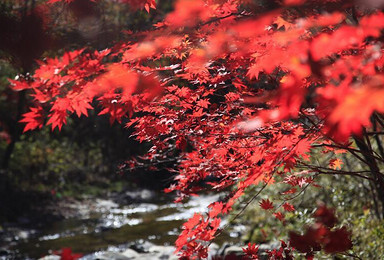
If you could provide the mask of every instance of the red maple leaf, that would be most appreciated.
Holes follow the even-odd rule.
[[[187,229],[191,229],[195,227],[200,221],[202,216],[200,215],[202,214],[195,213],[186,223],[185,222],[183,226]]]
[[[286,201],[283,205],[284,210],[285,210],[289,212],[291,212],[295,210],[294,206],[287,202]]]
[[[24,128],[23,132],[30,131],[28,130],[33,130],[37,128],[42,128],[44,121],[44,109],[43,111],[42,107],[39,106],[37,107],[32,107],[30,108],[30,112],[28,112],[23,115],[23,119],[19,120],[21,121],[19,122],[26,123],[26,126]]]
[[[260,201],[259,203],[260,207],[265,210],[273,209],[274,207],[272,202],[268,199],[264,200],[266,199],[262,199],[261,203]]]
[[[209,213],[209,218],[213,218],[219,215],[222,211],[223,207],[223,203],[221,202],[215,202],[211,207],[210,205],[211,211]]]
[[[275,212],[277,213],[274,213],[274,215],[278,220],[283,221],[285,217],[283,213],[279,212]]]
[[[258,259],[258,254],[259,246],[255,244],[249,243],[248,242],[248,246],[246,248],[242,248],[243,251],[246,255],[247,256],[251,258],[252,259]]]
[[[332,168],[333,169],[341,169],[343,164],[343,161],[341,159],[337,158],[335,159],[331,159],[329,163],[329,164]]]

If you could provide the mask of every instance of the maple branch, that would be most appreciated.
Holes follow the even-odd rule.
[[[368,164],[366,160],[365,160],[360,156],[355,153],[361,153],[361,151],[360,150],[345,146],[340,145],[328,144],[320,144],[318,145],[312,145],[312,147],[320,147],[325,146],[333,148],[343,149],[348,151],[357,158],[365,164]]]
[[[366,131],[365,127],[361,128],[363,129],[363,135],[365,139],[370,151],[374,153],[375,152],[372,148],[372,146],[368,135],[366,135]]]
[[[238,213],[222,228],[217,230],[214,236],[216,237],[220,235],[228,226],[242,214],[246,209],[260,194],[268,185],[270,181],[273,177],[276,171],[284,161],[285,159],[301,141],[305,139],[312,131],[317,131],[316,127],[314,126],[308,131],[289,149],[285,151],[285,155],[283,155],[281,159],[276,163],[276,165],[270,175],[269,178],[258,192],[252,196],[250,200],[248,200]],[[212,240],[208,243],[208,247],[214,241]]]
[[[372,197],[374,204],[374,208],[376,216],[379,219],[381,219],[381,215],[379,211],[379,204],[377,200],[377,192],[373,183],[374,182],[369,182],[370,189],[369,189],[372,195]]]
[[[373,155],[367,144],[366,145],[362,139],[355,136],[353,137],[355,141],[357,146],[358,146],[367,162],[367,164],[371,171],[372,175],[374,178],[374,184],[376,188],[377,192],[379,196],[378,197],[380,200],[382,205],[382,210],[381,214],[384,219],[384,179],[382,173],[381,173]]]
[[[376,152],[373,148],[370,140],[368,134],[367,136],[366,132],[367,134],[366,129],[367,128],[363,127],[363,135],[369,148],[370,153],[371,151],[372,156],[376,157],[374,158],[382,162],[384,162],[384,157]],[[380,149],[381,142],[378,143],[379,149]],[[376,156],[373,155],[375,154]],[[376,136],[377,138],[377,135]]]
[[[384,132],[382,131],[368,131],[370,132],[365,132],[365,135],[384,135]]]
[[[380,154],[373,149],[371,142],[368,135],[366,135],[366,133],[364,129],[364,136],[368,145],[369,149],[370,150],[372,155],[375,159],[379,161],[384,162],[384,159],[383,154]],[[380,151],[381,142],[378,142],[378,145]],[[377,135],[376,136],[377,138]],[[383,151],[384,153],[384,150]]]
[[[375,112],[373,115],[378,123],[380,124],[383,129],[384,127],[384,123],[382,119],[383,119],[383,116],[380,114]]]
[[[355,254],[343,253],[339,253],[339,254],[350,257],[361,260],[363,259],[361,258]]]
[[[215,237],[219,236],[225,229],[229,227],[229,225],[241,215],[245,210],[260,194],[267,186],[269,181],[272,177],[273,176],[272,174],[270,178],[257,193],[252,196],[250,200],[248,200],[245,204],[235,216],[222,228],[217,230],[216,234],[214,234]],[[212,244],[213,242],[213,240],[211,240],[208,245],[208,246]]]
[[[357,154],[357,153],[361,153],[363,154],[360,150],[349,147],[348,147],[341,145],[325,144],[322,144],[318,145],[312,145],[312,147],[317,147],[326,146],[334,148],[343,149],[348,151],[354,156],[362,162],[367,165],[369,165],[368,161],[366,160],[362,157]],[[313,126],[317,126],[318,124],[316,123],[308,116],[301,110],[301,114],[311,122]],[[321,131],[321,130],[319,131],[325,138],[329,139],[336,144],[339,143]],[[373,157],[378,160],[384,162],[384,159],[379,157],[375,156],[372,154]]]
[[[228,136],[234,138],[244,138],[242,137],[248,138],[265,139],[265,137],[263,137],[255,135],[236,134],[232,134],[230,133],[226,134],[222,133],[205,133],[201,134],[193,133],[188,133],[188,135],[193,136],[208,136],[212,137],[219,136]]]
[[[178,162],[182,157],[175,157],[177,158],[173,158],[165,160],[153,162],[146,163],[142,163],[142,165],[138,165],[134,167],[128,167],[130,168],[124,167],[124,163],[121,170],[125,171],[123,172],[129,172],[138,169],[148,168],[155,165],[158,165],[166,163],[174,162]]]
[[[363,175],[358,174],[361,173],[370,173],[370,171],[358,171],[352,172],[340,170],[337,170],[325,167],[307,164],[303,162],[299,162],[301,163],[297,166],[306,169],[304,168],[309,168],[315,170],[320,174],[337,175],[337,174],[344,175],[349,175],[363,178],[369,180],[373,181],[373,179]]]
[[[374,181],[374,179],[361,175],[358,174],[354,172],[341,172],[339,171],[335,172],[333,171],[327,172],[320,170],[318,170],[319,175],[320,174],[329,175],[348,175],[357,177],[372,181]]]
[[[322,144],[318,144],[310,145],[315,148],[318,147],[328,147],[340,149],[351,151],[357,152],[361,153],[362,152],[357,149],[351,147],[343,146],[332,144],[320,143]]]
[[[235,13],[231,13],[225,16],[219,17],[215,17],[211,19],[210,20],[200,24],[199,25],[194,28],[197,29],[206,25],[220,21],[230,17],[233,16],[239,15],[246,16],[246,15],[242,13],[237,12]]]
[[[310,183],[308,183],[305,187],[301,189],[301,191],[297,194],[289,198],[285,198],[284,201],[289,201],[294,199],[301,195],[310,185]],[[281,206],[283,203],[280,205]]]
[[[374,138],[376,141],[381,157],[384,159],[384,150],[381,140],[380,140],[378,135],[380,134],[374,134]],[[376,115],[374,114],[371,118],[371,119],[373,126],[374,131],[377,131],[377,124],[378,120]],[[375,119],[376,117],[376,121]]]

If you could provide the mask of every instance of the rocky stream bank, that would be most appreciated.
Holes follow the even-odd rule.
[[[209,204],[217,199],[219,195],[206,195],[196,198],[191,198],[186,204],[174,204],[170,198],[149,190],[142,190],[138,191],[127,191],[122,193],[112,194],[106,198],[97,198],[85,197],[81,200],[65,199],[57,201],[55,205],[45,207],[52,210],[52,215],[57,217],[45,225],[40,224],[35,226],[26,219],[13,223],[4,223],[0,228],[0,260],[22,259],[58,260],[61,258],[54,253],[63,248],[70,248],[73,252],[83,254],[82,260],[92,260],[167,259],[178,259],[174,254],[175,249],[173,244],[180,230],[182,223],[196,212],[204,212]],[[232,257],[242,255],[242,250],[239,246],[241,233],[245,231],[243,226],[236,226],[230,231],[223,233],[210,248],[210,257],[214,256],[218,259],[229,259],[224,256],[232,255]],[[278,247],[278,243],[260,246],[260,253]]]

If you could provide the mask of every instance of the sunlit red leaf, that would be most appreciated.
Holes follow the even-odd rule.
[[[267,199],[263,199],[259,204],[262,209],[266,210],[273,209],[274,207],[272,202]]]
[[[283,205],[284,210],[285,210],[289,212],[291,212],[295,210],[294,206],[287,202],[286,201]]]
[[[44,121],[44,112],[42,108],[43,107],[37,106],[39,107],[32,107],[30,108],[30,112],[28,112],[23,115],[23,119],[19,120],[21,121],[19,122],[26,123],[26,126],[24,128],[23,132],[30,131],[28,130],[33,130],[37,128],[42,128]]]
[[[341,169],[343,164],[343,161],[341,159],[338,158],[330,160],[329,164],[332,168],[336,170],[337,169]]]

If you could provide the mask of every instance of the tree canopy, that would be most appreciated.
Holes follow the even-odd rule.
[[[362,2],[343,0],[300,0],[268,1],[236,0],[176,0],[172,11],[148,30],[123,31],[124,39],[102,50],[89,47],[68,51],[61,56],[41,59],[32,74],[22,74],[10,81],[14,91],[26,91],[30,101],[30,109],[20,121],[25,124],[24,131],[36,130],[48,124],[53,129],[61,129],[69,116],[88,116],[88,111],[101,106],[100,115],[108,115],[111,123],[116,122],[133,129],[137,140],[151,142],[151,147],[145,157],[128,159],[120,168],[128,170],[144,163],[152,167],[172,159],[175,163],[175,181],[165,192],[177,192],[177,203],[204,191],[227,191],[226,198],[211,204],[206,214],[196,214],[185,223],[176,244],[179,255],[186,258],[205,258],[210,244],[226,226],[220,225],[223,216],[227,215],[247,190],[254,189],[252,199],[245,202],[245,207],[259,196],[267,186],[283,184],[285,188],[280,191],[282,202],[279,206],[268,200],[260,200],[260,207],[284,223],[284,213],[296,210],[289,201],[298,196],[309,186],[317,186],[316,180],[321,174],[350,175],[370,181],[378,203],[375,209],[379,218],[384,218],[384,177],[379,168],[384,161],[382,138],[384,125],[383,44],[384,13],[379,9],[381,1]],[[276,259],[292,259],[291,247],[311,258],[320,248],[329,253],[343,252],[351,248],[350,232],[345,227],[335,228],[337,221],[333,211],[321,205],[314,214],[316,223],[302,235],[291,233],[289,244],[283,242],[281,249],[270,253],[270,257]],[[35,6],[46,12],[56,7],[69,8],[80,2],[99,2],[88,0],[51,0]],[[156,0],[122,0],[120,4],[128,4],[132,10],[144,9],[149,13],[156,13]],[[367,167],[364,171],[343,168],[342,154],[350,154]],[[317,154],[330,154],[328,165],[319,165],[314,158]],[[257,247],[251,244],[243,251],[251,258],[257,258]]]

